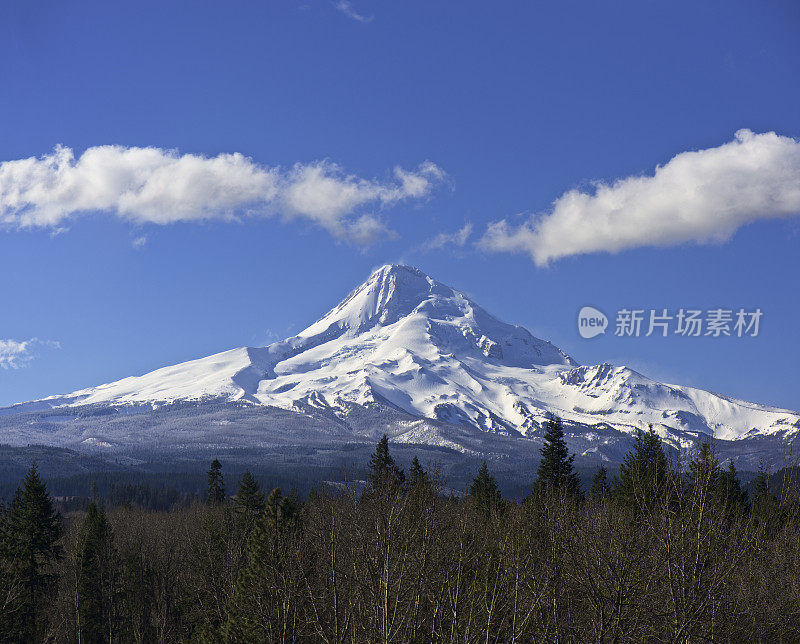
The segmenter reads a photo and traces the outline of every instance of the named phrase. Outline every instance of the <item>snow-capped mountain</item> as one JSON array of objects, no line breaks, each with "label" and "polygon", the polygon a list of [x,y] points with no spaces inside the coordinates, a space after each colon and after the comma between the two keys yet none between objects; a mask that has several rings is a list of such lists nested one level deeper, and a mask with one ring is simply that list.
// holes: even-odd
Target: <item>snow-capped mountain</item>
[{"label": "snow-capped mountain", "polygon": [[[327,419],[336,431],[355,434],[389,431],[397,442],[425,444],[479,450],[481,436],[502,435],[530,443],[551,412],[565,420],[570,438],[583,455],[603,456],[620,435],[628,435],[651,424],[676,447],[692,445],[702,433],[726,442],[767,437],[784,441],[793,439],[800,428],[800,416],[795,412],[753,404],[689,387],[658,383],[626,367],[608,365],[581,366],[559,348],[530,334],[526,329],[497,320],[462,293],[440,283],[411,266],[387,265],[379,269],[325,316],[294,337],[263,348],[243,347],[69,394],[16,405],[0,411],[2,417],[45,412],[67,420],[79,410],[109,410],[121,415],[193,405],[230,405],[282,411],[283,424],[293,415]],[[100,438],[94,425],[88,433],[84,425],[60,426],[56,431],[12,430],[5,422],[0,427],[8,442],[51,442],[69,446],[122,445],[135,439],[130,429],[107,431]],[[230,429],[223,423],[213,430],[222,435]]]}]

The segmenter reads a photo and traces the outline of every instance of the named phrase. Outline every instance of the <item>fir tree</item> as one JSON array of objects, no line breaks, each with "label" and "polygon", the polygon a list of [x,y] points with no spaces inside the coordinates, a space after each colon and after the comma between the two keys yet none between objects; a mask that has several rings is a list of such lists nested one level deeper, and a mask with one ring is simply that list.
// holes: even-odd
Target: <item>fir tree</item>
[{"label": "fir tree", "polygon": [[430,509],[432,501],[436,494],[433,478],[431,476],[420,463],[418,458],[415,456],[412,461],[409,471],[409,478],[407,484],[407,492],[409,500],[409,505],[410,515],[419,519],[423,512]]},{"label": "fir tree", "polygon": [[259,513],[263,512],[265,505],[265,500],[263,492],[261,492],[259,484],[249,471],[244,472],[239,484],[238,490],[234,502],[235,508],[241,512],[252,513]]},{"label": "fir tree", "polygon": [[[212,609],[203,611],[194,625],[193,641],[206,642],[214,642],[221,641],[221,631],[225,623],[224,604],[218,600],[219,590],[227,584],[227,568],[230,564],[230,542],[232,510],[225,502],[226,496],[220,462],[215,457],[207,474],[208,484],[206,503],[216,509],[206,513],[194,558],[204,582],[198,585],[198,597],[199,603],[211,605]],[[240,547],[243,552],[244,543]]]},{"label": "fir tree", "polygon": [[78,641],[86,642],[114,641],[116,625],[115,607],[118,591],[118,564],[116,551],[114,547],[112,529],[101,506],[92,500],[81,528],[77,595],[78,611]]},{"label": "fir tree", "polygon": [[615,496],[623,503],[633,507],[644,507],[653,508],[657,502],[661,500],[666,492],[666,486],[668,478],[668,464],[661,445],[661,440],[651,427],[646,434],[638,430],[632,451],[628,453],[620,467],[620,478],[615,490]]},{"label": "fir tree", "polygon": [[275,487],[268,498],[266,505],[266,516],[269,524],[273,530],[280,534],[285,534],[293,532],[300,526],[300,505],[297,496],[296,491],[292,490],[288,496],[283,496],[280,488]]},{"label": "fir tree", "polygon": [[731,459],[727,469],[721,471],[719,478],[720,500],[732,511],[741,512],[745,507],[747,503],[747,493],[743,491],[733,462]]},{"label": "fir tree", "polygon": [[246,542],[258,518],[264,510],[265,506],[265,499],[258,483],[249,471],[245,471],[239,483],[238,491],[234,500],[233,509],[239,526],[242,532],[242,541]]},{"label": "fir tree", "polygon": [[5,608],[0,625],[0,635],[11,641],[32,641],[38,639],[36,616],[38,607],[44,595],[54,588],[56,576],[49,570],[52,563],[61,557],[61,548],[57,543],[62,533],[61,517],[53,510],[52,501],[34,463],[24,480],[22,488],[18,488],[6,515],[2,545],[3,555],[10,563],[11,573],[19,582],[24,591],[13,606]]},{"label": "fir tree", "polygon": [[763,459],[759,463],[759,467],[756,479],[755,478],[753,486],[754,496],[754,503],[758,501],[761,498],[770,498],[774,500],[774,496],[770,493],[769,478],[768,473],[763,463]]},{"label": "fir tree", "polygon": [[387,487],[396,487],[400,485],[404,482],[405,478],[403,471],[397,465],[389,453],[388,438],[385,433],[378,443],[374,452],[371,456],[369,463],[369,468],[368,479],[373,490],[381,489]]},{"label": "fir tree", "polygon": [[284,555],[284,549],[287,542],[299,528],[299,506],[294,494],[283,498],[280,488],[274,488],[268,497],[264,511],[256,523],[248,542],[248,564],[239,574],[234,594],[228,609],[228,618],[225,628],[225,640],[232,642],[271,641],[284,641],[284,631],[282,627],[289,623],[293,604],[288,597],[281,595],[286,580],[292,573]]},{"label": "fir tree", "polygon": [[758,473],[753,485],[753,495],[751,507],[751,511],[752,515],[756,521],[768,535],[774,535],[780,524],[780,509],[775,496],[770,489],[769,475],[762,461],[759,464]]},{"label": "fir tree", "polygon": [[215,458],[212,462],[209,470],[207,474],[208,482],[207,503],[213,505],[218,505],[224,503],[226,497],[221,463]]},{"label": "fir tree", "polygon": [[409,471],[409,489],[428,488],[431,486],[431,481],[430,477],[419,461],[417,457],[415,456],[412,461]]},{"label": "fir tree", "polygon": [[536,488],[541,491],[546,490],[562,490],[575,495],[580,494],[580,483],[573,467],[574,454],[570,456],[564,438],[563,426],[559,417],[551,417],[547,423],[544,439],[544,444],[540,450],[541,458],[537,473]]},{"label": "fir tree", "polygon": [[611,489],[608,483],[607,476],[607,469],[602,463],[593,477],[590,491],[590,495],[595,498],[605,498],[611,493]]},{"label": "fir tree", "polygon": [[468,491],[468,496],[472,501],[478,513],[486,517],[490,516],[492,512],[501,509],[502,497],[494,477],[489,473],[486,461],[483,462],[472,482]]}]

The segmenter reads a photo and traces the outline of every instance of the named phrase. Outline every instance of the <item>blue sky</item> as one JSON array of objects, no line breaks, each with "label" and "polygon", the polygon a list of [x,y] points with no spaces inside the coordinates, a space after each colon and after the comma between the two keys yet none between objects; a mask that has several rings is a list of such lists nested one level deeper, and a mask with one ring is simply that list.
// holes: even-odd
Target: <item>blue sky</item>
[{"label": "blue sky", "polygon": [[[405,261],[470,294],[489,311],[559,345],[582,363],[609,361],[630,365],[648,376],[798,410],[800,208],[795,208],[800,130],[800,6],[795,2],[433,2],[366,0],[343,2],[45,2],[13,0],[0,4],[0,164],[0,293],[0,405],[74,390],[237,346],[265,343],[294,334],[325,312],[380,264]],[[762,308],[759,337],[579,338],[575,317],[584,304],[612,314],[620,308]],[[153,180],[132,205],[89,160],[105,150],[120,172],[144,173]],[[213,175],[227,191],[180,190],[182,163]],[[624,181],[608,197],[621,208],[606,210],[592,182]],[[82,194],[53,188],[62,171],[81,184]],[[574,212],[561,196],[578,189],[588,202]],[[657,166],[666,166],[663,180],[623,183],[627,177],[653,177]],[[54,149],[59,145],[73,152],[57,167]],[[485,232],[505,219],[503,233],[488,239]],[[149,159],[134,158],[135,148],[154,148]],[[6,164],[23,159],[40,160],[28,166]]]}]

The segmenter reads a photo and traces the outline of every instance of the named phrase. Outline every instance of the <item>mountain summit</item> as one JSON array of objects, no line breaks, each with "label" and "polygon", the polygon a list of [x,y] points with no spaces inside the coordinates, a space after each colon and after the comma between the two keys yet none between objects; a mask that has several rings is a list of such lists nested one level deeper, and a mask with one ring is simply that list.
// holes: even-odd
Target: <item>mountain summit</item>
[{"label": "mountain summit", "polygon": [[[509,366],[528,367],[551,364],[576,365],[571,358],[548,342],[537,339],[522,327],[506,324],[497,320],[462,293],[433,279],[417,269],[409,266],[393,264],[383,266],[372,273],[366,281],[317,322],[299,334],[297,338],[333,337],[338,330],[351,336],[382,328],[392,328],[391,336],[414,331],[414,325],[424,327],[422,343],[433,343],[442,353],[452,353],[462,356],[472,355],[498,361]],[[408,338],[410,351],[420,344],[412,342],[420,338]]]},{"label": "mountain summit", "polygon": [[[579,366],[571,357],[547,341],[535,337],[524,328],[497,320],[463,293],[434,280],[420,270],[404,265],[382,266],[333,309],[298,335],[262,348],[243,347],[103,385],[0,410],[0,417],[47,412],[69,419],[71,411],[139,415],[147,410],[227,405],[264,409],[260,418],[267,423],[270,410],[280,410],[284,425],[315,418],[315,431],[334,431],[357,436],[387,431],[396,441],[461,448],[466,435],[473,447],[487,434],[536,440],[549,413],[563,417],[572,443],[585,456],[609,457],[620,438],[651,425],[675,448],[688,447],[702,434],[725,442],[768,437],[782,441],[792,440],[800,428],[800,416],[793,412],[752,404],[693,388],[657,383],[626,367],[609,365]],[[66,425],[34,441],[78,447],[90,440],[112,446],[139,439],[128,427],[122,435],[107,430],[100,436]],[[31,441],[31,430],[12,430],[4,423],[7,442]],[[222,424],[219,436],[233,429]]]}]

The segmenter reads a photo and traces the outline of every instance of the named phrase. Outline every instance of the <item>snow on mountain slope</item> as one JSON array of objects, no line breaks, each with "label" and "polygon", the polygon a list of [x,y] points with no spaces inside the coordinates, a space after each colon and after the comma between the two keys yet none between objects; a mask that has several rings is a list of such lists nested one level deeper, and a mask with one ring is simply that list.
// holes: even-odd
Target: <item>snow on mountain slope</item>
[{"label": "snow on mountain slope", "polygon": [[71,394],[51,397],[7,408],[13,410],[35,405],[39,408],[97,404],[163,403],[178,400],[226,399],[233,400],[241,397],[242,385],[247,383],[247,374],[252,363],[249,348],[237,348],[207,357],[159,369],[142,376],[130,377],[114,382],[77,391]]},{"label": "snow on mountain slope", "polygon": [[497,320],[463,294],[408,266],[387,265],[374,272],[366,281],[326,315],[294,337],[263,348],[239,348],[104,385],[7,408],[2,413],[84,405],[148,405],[156,407],[181,401],[225,401],[295,410],[313,409],[327,412],[346,423],[353,410],[389,405],[416,418],[425,418],[510,436],[534,435],[551,412],[577,427],[611,428],[629,433],[651,424],[679,441],[702,433],[729,440],[760,435],[795,435],[800,427],[798,413],[751,404],[693,388],[657,383],[628,368],[608,365],[582,366],[552,344],[534,337],[526,329]]}]

